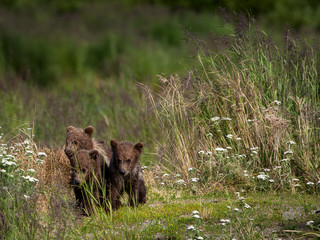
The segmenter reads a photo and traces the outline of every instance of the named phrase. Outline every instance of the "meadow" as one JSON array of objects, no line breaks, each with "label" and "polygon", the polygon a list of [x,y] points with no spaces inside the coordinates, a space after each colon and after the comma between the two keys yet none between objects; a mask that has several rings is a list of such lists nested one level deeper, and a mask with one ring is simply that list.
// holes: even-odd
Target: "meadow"
[{"label": "meadow", "polygon": [[[228,15],[227,21],[215,14],[186,11],[172,13],[166,7],[139,6],[129,7],[120,3],[107,4],[95,3],[88,9],[82,8],[70,13],[11,11],[2,9],[0,45],[1,94],[0,127],[0,209],[4,215],[4,221],[0,221],[0,228],[2,239],[246,239],[320,239],[319,199],[320,179],[320,116],[319,51],[316,43],[302,37],[289,30],[284,33],[282,41],[276,41],[255,22],[241,15]],[[82,216],[76,207],[72,190],[69,185],[70,164],[63,151],[66,129],[70,124],[78,127],[95,126],[95,138],[108,141],[112,139],[144,142],[146,146],[141,160],[148,191],[148,203],[137,208],[124,207],[108,214],[97,206],[95,214],[89,217]]]}]

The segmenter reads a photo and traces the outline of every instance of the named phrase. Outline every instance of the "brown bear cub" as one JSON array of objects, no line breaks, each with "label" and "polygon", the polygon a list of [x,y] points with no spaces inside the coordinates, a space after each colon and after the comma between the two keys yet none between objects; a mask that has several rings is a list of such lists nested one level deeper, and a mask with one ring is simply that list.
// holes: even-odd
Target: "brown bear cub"
[{"label": "brown bear cub", "polygon": [[93,204],[100,205],[104,204],[103,191],[106,187],[104,174],[105,174],[107,166],[104,158],[99,151],[95,150],[83,150],[74,151],[70,149],[66,149],[65,153],[68,157],[70,161],[72,171],[70,184],[73,186],[77,201],[78,205],[81,205],[83,210],[85,214],[89,215],[93,213]]},{"label": "brown bear cub", "polygon": [[[112,156],[112,152],[110,148],[108,146],[105,141],[99,141],[95,140],[92,136],[94,131],[94,129],[91,125],[83,129],[79,128],[76,128],[70,125],[67,129],[65,149],[65,152],[71,162],[71,160],[68,153],[73,152],[73,154],[78,150],[84,149],[85,150],[97,150],[104,158],[107,165],[108,166],[110,165],[110,161]],[[75,187],[74,190],[75,195],[77,204],[79,205],[82,201],[82,193],[79,188]]]},{"label": "brown bear cub", "polygon": [[146,197],[147,190],[145,185],[142,171],[140,165],[139,159],[142,152],[143,143],[131,144],[132,143],[123,142],[119,143],[115,140],[111,140],[112,153],[113,153],[112,157],[108,171],[107,177],[109,190],[109,194],[111,199],[111,204],[113,209],[118,209],[121,205],[120,198],[124,191],[129,195],[129,202],[131,206],[135,206],[146,203],[147,200]]},{"label": "brown bear cub", "polygon": [[105,156],[105,159],[108,166],[109,166],[112,153],[111,149],[108,146],[105,141],[99,141],[95,140],[92,136],[94,131],[94,129],[91,125],[83,129],[79,128],[76,128],[70,125],[67,129],[66,141],[65,150],[70,149],[74,151],[77,150],[81,149],[92,150],[98,150],[101,154]]}]

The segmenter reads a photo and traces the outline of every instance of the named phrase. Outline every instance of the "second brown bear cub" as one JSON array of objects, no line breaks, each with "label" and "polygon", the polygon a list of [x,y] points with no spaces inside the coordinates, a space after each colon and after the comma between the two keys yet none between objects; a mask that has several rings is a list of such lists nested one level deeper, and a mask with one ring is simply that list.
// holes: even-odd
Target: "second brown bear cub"
[{"label": "second brown bear cub", "polygon": [[115,209],[119,208],[121,204],[120,198],[124,191],[129,195],[129,202],[131,206],[135,206],[146,203],[146,192],[147,192],[139,160],[142,152],[143,147],[142,143],[133,144],[125,142],[120,143],[115,140],[111,140],[110,144],[111,144],[113,154],[111,160],[109,170],[107,177],[109,188],[109,193],[111,200],[112,208]]},{"label": "second brown bear cub", "polygon": [[70,161],[71,167],[71,182],[70,182],[73,187],[76,194],[76,198],[78,203],[83,209],[85,214],[89,215],[93,213],[93,206],[95,205],[104,204],[103,192],[106,187],[103,180],[105,178],[104,174],[107,167],[104,157],[96,150],[83,150],[74,151],[70,149],[66,149],[65,152],[68,157]]}]

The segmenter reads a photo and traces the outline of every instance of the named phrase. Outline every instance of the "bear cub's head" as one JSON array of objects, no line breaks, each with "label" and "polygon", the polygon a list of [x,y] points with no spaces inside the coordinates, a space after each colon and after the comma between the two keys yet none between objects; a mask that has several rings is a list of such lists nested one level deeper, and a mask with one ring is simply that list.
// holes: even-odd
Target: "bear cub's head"
[{"label": "bear cub's head", "polygon": [[66,140],[65,151],[68,149],[75,150],[73,151],[80,149],[86,149],[88,150],[93,149],[93,144],[92,135],[94,131],[94,129],[91,125],[83,129],[79,128],[76,128],[70,125],[67,129]]},{"label": "bear cub's head", "polygon": [[90,150],[92,151],[85,150],[73,151],[70,149],[66,149],[66,154],[69,158],[72,171],[70,184],[74,186],[78,186],[78,187],[82,186],[85,182],[89,183],[91,181],[100,181],[102,176],[103,170],[103,166],[104,160],[102,155],[96,150]]},{"label": "bear cub's head", "polygon": [[113,156],[113,162],[114,166],[119,173],[124,176],[125,176],[132,172],[132,170],[136,167],[139,162],[139,159],[142,152],[143,147],[143,143],[138,143],[134,144],[125,142],[120,143],[115,140],[111,140],[110,144],[112,148]]}]

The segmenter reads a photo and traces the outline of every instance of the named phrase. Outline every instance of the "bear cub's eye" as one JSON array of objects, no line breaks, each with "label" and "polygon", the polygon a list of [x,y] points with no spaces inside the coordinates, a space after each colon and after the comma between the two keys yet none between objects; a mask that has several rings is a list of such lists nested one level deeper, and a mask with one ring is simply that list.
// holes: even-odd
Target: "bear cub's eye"
[{"label": "bear cub's eye", "polygon": [[86,171],[85,167],[84,169],[83,167],[82,172],[85,173]]},{"label": "bear cub's eye", "polygon": [[76,146],[78,143],[77,141],[73,141],[73,142]]},{"label": "bear cub's eye", "polygon": [[131,161],[131,159],[127,159],[126,162],[126,163],[130,163]]}]

